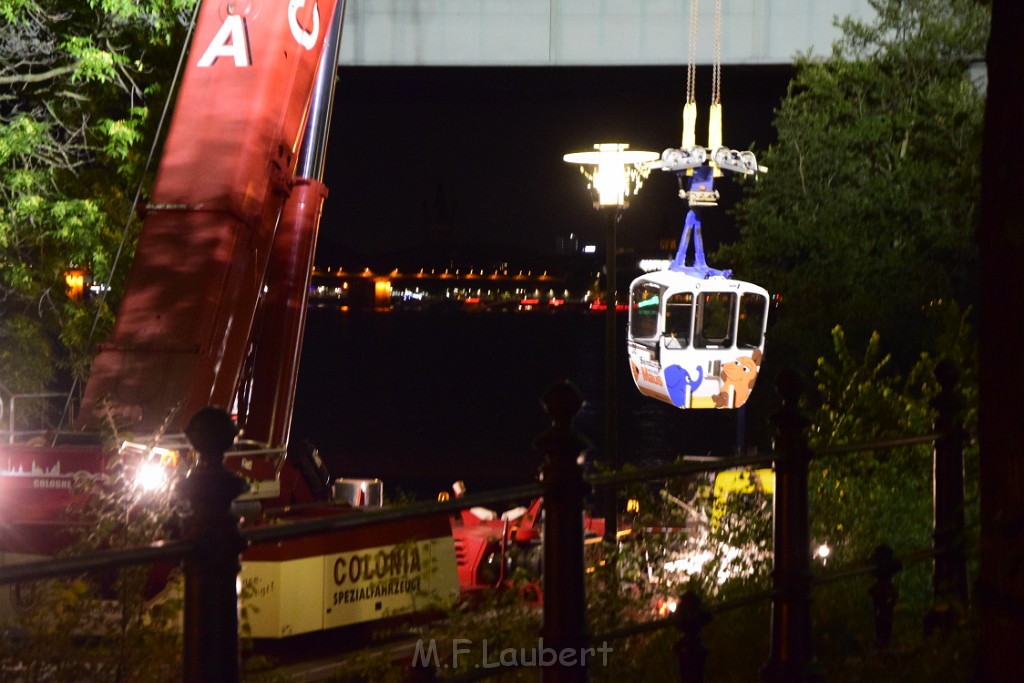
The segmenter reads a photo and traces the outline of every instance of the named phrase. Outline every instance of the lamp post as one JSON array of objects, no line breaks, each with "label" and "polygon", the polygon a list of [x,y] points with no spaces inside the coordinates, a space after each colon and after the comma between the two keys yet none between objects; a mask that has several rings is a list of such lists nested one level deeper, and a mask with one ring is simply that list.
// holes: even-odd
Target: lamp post
[{"label": "lamp post", "polygon": [[[593,196],[594,208],[605,212],[607,217],[606,236],[605,333],[605,448],[607,466],[613,471],[620,467],[617,445],[617,409],[615,372],[616,364],[616,288],[616,229],[623,209],[628,207],[630,198],[638,193],[650,170],[648,164],[661,156],[654,152],[630,150],[627,143],[601,143],[594,145],[595,151],[570,153],[563,156],[564,161],[579,165],[581,173],[586,177]],[[605,526],[605,539],[614,543],[617,537],[617,498],[614,488],[609,487],[606,499]]]}]

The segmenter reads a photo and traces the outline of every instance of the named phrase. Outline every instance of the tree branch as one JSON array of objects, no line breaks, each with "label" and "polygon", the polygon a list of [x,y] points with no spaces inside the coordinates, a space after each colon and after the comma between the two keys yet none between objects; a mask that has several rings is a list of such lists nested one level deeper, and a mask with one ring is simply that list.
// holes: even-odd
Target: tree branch
[{"label": "tree branch", "polygon": [[19,74],[4,76],[0,76],[0,85],[6,85],[41,82],[54,79],[75,71],[77,64],[51,69],[45,72],[34,74]]}]

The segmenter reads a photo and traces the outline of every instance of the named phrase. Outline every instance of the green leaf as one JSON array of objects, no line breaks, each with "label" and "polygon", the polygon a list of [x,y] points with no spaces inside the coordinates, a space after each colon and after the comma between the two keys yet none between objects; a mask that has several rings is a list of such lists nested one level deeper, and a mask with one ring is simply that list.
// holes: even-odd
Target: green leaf
[{"label": "green leaf", "polygon": [[114,53],[96,47],[92,39],[84,36],[73,36],[63,44],[63,48],[76,60],[76,67],[71,79],[71,83],[97,81],[104,82],[115,79],[116,74],[115,65],[125,59]]}]

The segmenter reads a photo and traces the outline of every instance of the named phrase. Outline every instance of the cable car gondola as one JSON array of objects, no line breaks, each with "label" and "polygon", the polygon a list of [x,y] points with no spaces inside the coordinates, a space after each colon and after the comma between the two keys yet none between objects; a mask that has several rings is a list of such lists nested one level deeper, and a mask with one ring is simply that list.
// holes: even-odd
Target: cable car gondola
[{"label": "cable car gondola", "polygon": [[[745,403],[755,385],[763,355],[769,300],[768,292],[758,285],[731,278],[731,272],[712,269],[705,264],[700,234],[700,223],[692,209],[687,215],[686,226],[676,257],[667,269],[642,275],[631,282],[627,344],[631,371],[638,390],[644,394],[682,408],[739,408]],[[691,234],[695,244],[695,264],[687,267],[685,259]]]}]

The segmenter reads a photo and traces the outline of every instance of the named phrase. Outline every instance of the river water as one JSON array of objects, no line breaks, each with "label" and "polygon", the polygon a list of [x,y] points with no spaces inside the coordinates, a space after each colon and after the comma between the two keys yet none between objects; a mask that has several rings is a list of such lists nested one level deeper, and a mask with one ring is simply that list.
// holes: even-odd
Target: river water
[{"label": "river water", "polygon": [[[458,479],[477,491],[533,481],[543,460],[531,442],[551,424],[540,399],[552,383],[567,379],[576,385],[586,403],[573,424],[593,445],[587,456],[594,462],[604,457],[604,315],[584,312],[541,313],[430,311],[340,311],[334,308],[309,309],[292,431],[292,443],[310,442],[317,447],[335,476],[382,478],[389,496],[401,491],[429,498]],[[619,458],[637,464],[671,461],[681,454],[728,455],[736,450],[738,417],[735,411],[682,411],[638,393],[630,377],[625,351],[625,314],[620,314],[619,351],[616,355]]]}]

